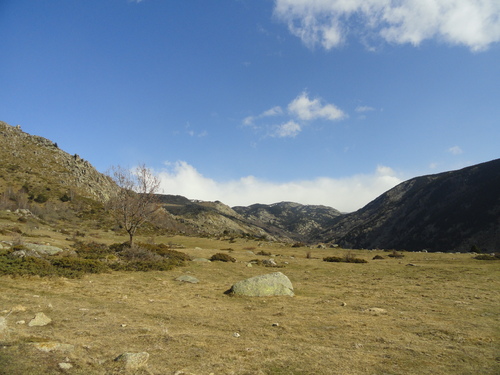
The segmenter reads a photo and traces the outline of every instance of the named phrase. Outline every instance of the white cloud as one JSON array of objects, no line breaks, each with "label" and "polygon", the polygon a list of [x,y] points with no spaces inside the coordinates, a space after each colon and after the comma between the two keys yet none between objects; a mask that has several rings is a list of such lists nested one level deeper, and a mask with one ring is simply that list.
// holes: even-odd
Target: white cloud
[{"label": "white cloud", "polygon": [[463,153],[463,150],[458,146],[454,146],[450,148],[449,147],[448,152],[451,153],[453,155],[459,155]]},{"label": "white cloud", "polygon": [[291,120],[286,123],[277,126],[274,133],[273,132],[273,136],[282,138],[285,137],[295,137],[302,130],[300,124],[299,124],[292,120]]},{"label": "white cloud", "polygon": [[338,120],[346,117],[345,113],[334,105],[332,104],[322,104],[320,99],[318,98],[311,100],[306,92],[302,92],[299,96],[292,101],[288,106],[288,111],[302,120],[311,120],[319,118],[330,120]]},{"label": "white cloud", "polygon": [[[500,41],[500,1],[496,0],[276,0],[274,12],[275,16],[287,23],[291,33],[299,38],[310,48],[320,45],[327,50],[342,45],[348,33],[352,32],[361,37],[375,33],[388,42],[402,44],[408,43],[418,45],[425,40],[434,38],[453,44],[466,46],[473,51],[480,51],[488,48],[490,44]],[[357,22],[348,22],[355,18]]]},{"label": "white cloud", "polygon": [[243,125],[248,126],[253,126],[255,121],[263,118],[276,116],[284,114],[283,113],[283,109],[279,106],[275,106],[263,112],[257,116],[249,116],[243,119]]},{"label": "white cloud", "polygon": [[355,111],[361,113],[373,111],[375,110],[375,108],[368,106],[360,106],[356,107]]},{"label": "white cloud", "polygon": [[284,201],[290,201],[305,204],[326,205],[345,212],[355,211],[371,201],[378,196],[401,182],[392,169],[381,165],[371,174],[360,174],[338,179],[322,177],[311,180],[292,181],[280,183],[262,180],[252,176],[243,177],[237,180],[219,182],[204,176],[193,167],[184,161],[179,161],[175,163],[166,163],[167,168],[159,173],[162,189],[165,194],[181,195],[191,199],[197,199],[209,201],[218,200],[231,206],[241,205],[245,206],[257,203],[268,204]]}]

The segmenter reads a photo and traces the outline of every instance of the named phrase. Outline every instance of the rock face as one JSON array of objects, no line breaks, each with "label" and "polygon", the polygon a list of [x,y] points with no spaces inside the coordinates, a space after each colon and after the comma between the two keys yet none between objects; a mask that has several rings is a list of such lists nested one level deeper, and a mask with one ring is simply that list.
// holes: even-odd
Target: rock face
[{"label": "rock face", "polygon": [[500,158],[492,161],[454,171],[414,178],[400,184],[382,195],[358,211],[338,218],[331,227],[316,237],[318,241],[335,242],[346,248],[375,248],[437,251],[469,251],[473,245],[487,251],[497,251],[500,247]]},{"label": "rock face", "polygon": [[280,272],[273,273],[257,276],[235,283],[229,290],[225,292],[227,294],[245,296],[254,296],[258,297],[267,296],[294,296],[293,287],[291,282],[287,276]]}]

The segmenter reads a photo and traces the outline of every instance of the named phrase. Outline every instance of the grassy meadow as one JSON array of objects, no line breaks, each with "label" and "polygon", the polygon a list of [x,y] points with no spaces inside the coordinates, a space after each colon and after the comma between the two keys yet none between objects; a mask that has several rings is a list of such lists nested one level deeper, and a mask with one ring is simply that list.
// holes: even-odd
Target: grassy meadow
[{"label": "grassy meadow", "polygon": [[[414,374],[500,374],[500,262],[474,260],[471,254],[405,253],[403,258],[390,258],[385,251],[352,250],[350,254],[369,261],[365,264],[324,262],[323,257],[334,256],[344,257],[349,250],[297,247],[240,239],[234,241],[177,236],[142,239],[159,243],[183,245],[180,250],[194,257],[208,258],[215,253],[224,252],[235,258],[235,263],[213,262],[189,262],[170,271],[132,272],[115,271],[108,273],[86,275],[78,279],[0,276],[0,340],[0,374],[156,374],[235,375],[362,374],[385,375]],[[294,284],[295,297],[233,297],[223,294],[234,283],[245,278],[277,271],[283,272]],[[50,243],[56,246],[69,247],[71,242],[67,235],[48,227],[22,227],[26,242]],[[113,359],[125,352],[148,352],[147,366],[131,370],[125,369]],[[124,241],[125,237],[89,229],[84,240],[111,243]],[[267,259],[271,257],[257,254],[260,250],[271,253],[280,267],[246,266],[252,259]],[[53,320],[47,326],[31,327],[27,324],[40,311]],[[179,275],[192,275],[201,281],[197,285],[175,281]],[[43,351],[36,348],[39,343],[51,343],[53,350]],[[59,363],[70,363],[73,368],[62,370]],[[5,230],[0,240],[12,240]],[[12,222],[0,220],[0,225],[9,226]],[[385,259],[372,260],[376,254]]]}]

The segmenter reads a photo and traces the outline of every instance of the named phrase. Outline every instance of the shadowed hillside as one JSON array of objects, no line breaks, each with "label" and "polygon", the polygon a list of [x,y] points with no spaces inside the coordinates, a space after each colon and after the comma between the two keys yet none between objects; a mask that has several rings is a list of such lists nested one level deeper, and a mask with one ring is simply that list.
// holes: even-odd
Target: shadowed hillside
[{"label": "shadowed hillside", "polygon": [[492,161],[454,171],[414,178],[400,184],[382,195],[358,211],[338,218],[330,228],[319,235],[316,240],[334,241],[345,247],[352,248],[375,248],[440,251],[469,251],[473,245],[488,251],[497,251],[500,247],[500,158]]}]

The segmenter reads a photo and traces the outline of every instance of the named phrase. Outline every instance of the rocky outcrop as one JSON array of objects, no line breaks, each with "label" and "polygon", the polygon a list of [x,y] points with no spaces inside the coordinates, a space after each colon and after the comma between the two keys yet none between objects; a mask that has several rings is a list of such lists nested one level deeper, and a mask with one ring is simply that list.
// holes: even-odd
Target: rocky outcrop
[{"label": "rocky outcrop", "polygon": [[117,187],[111,179],[100,173],[87,161],[76,155],[71,155],[60,149],[56,143],[48,139],[23,132],[20,126],[12,126],[0,121],[0,155],[2,174],[6,184],[14,186],[21,184],[30,185],[35,190],[58,190],[61,194],[70,191],[77,194],[101,201],[105,201],[116,191]]}]

